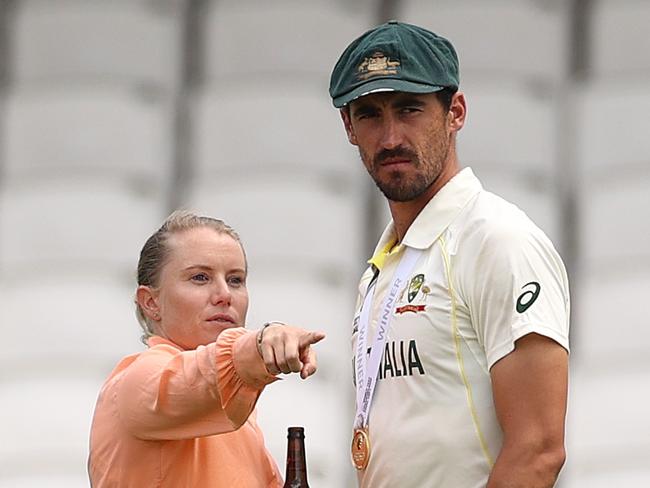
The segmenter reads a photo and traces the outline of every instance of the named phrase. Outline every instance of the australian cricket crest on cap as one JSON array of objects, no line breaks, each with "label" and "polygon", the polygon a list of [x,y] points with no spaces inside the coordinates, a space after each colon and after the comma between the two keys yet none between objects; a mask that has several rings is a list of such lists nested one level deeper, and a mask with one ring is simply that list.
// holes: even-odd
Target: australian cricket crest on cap
[{"label": "australian cricket crest on cap", "polygon": [[374,76],[396,75],[401,65],[400,61],[392,59],[380,51],[375,51],[370,57],[366,57],[357,68],[357,76],[358,80],[365,80]]}]

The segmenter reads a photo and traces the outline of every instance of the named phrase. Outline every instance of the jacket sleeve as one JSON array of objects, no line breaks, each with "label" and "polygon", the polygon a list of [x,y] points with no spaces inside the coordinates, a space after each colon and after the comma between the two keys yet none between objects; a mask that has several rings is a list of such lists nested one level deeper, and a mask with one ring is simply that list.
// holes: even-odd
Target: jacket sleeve
[{"label": "jacket sleeve", "polygon": [[138,438],[150,440],[186,439],[234,431],[242,425],[253,410],[263,388],[277,379],[268,373],[256,349],[256,334],[241,327],[222,331],[217,341],[190,351],[179,350],[170,343],[156,345],[141,354],[116,380],[114,392],[118,416],[127,429]]}]

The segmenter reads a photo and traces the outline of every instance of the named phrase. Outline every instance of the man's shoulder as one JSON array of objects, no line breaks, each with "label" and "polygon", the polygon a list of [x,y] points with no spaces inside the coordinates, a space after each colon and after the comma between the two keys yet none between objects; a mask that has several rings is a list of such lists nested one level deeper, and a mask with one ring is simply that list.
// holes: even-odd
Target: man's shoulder
[{"label": "man's shoulder", "polygon": [[535,224],[521,208],[498,195],[486,190],[481,190],[476,196],[463,210],[451,227],[452,234],[463,238],[463,240],[470,238],[482,241],[500,240],[506,238],[513,238],[534,235],[544,235],[543,231]]}]

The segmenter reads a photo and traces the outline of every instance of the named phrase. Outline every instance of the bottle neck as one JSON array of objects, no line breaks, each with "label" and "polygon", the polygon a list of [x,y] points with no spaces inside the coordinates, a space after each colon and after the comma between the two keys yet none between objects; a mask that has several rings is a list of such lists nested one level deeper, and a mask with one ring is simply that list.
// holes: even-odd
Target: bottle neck
[{"label": "bottle neck", "polygon": [[307,487],[306,458],[305,454],[304,437],[300,436],[295,437],[291,436],[288,441],[287,454],[286,474],[285,479],[286,480],[285,487],[290,488],[294,487],[299,488]]}]

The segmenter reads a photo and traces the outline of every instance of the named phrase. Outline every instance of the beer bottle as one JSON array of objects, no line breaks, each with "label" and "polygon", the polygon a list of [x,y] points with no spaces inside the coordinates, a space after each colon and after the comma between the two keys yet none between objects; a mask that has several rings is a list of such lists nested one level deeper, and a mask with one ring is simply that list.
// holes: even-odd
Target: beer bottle
[{"label": "beer bottle", "polygon": [[288,435],[285,483],[283,488],[309,488],[307,479],[305,450],[304,439],[304,427],[288,427]]}]

